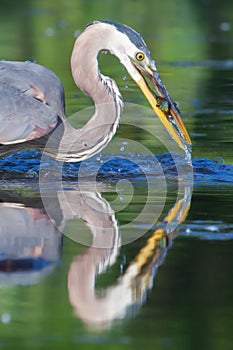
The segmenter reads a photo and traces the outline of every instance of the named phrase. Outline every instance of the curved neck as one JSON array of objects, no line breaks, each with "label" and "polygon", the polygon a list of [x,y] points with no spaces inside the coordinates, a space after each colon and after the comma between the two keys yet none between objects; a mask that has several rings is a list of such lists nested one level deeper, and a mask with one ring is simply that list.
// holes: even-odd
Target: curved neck
[{"label": "curved neck", "polygon": [[115,82],[111,79],[100,74],[97,58],[99,51],[105,49],[106,36],[100,33],[95,31],[90,35],[88,28],[76,39],[71,58],[71,64],[72,74],[76,84],[82,91],[93,99],[95,106],[95,112],[91,119],[80,129],[73,129],[68,122],[64,122],[64,132],[61,140],[56,158],[59,160],[75,162],[84,160],[94,155],[102,150],[109,142],[115,133],[120,120],[121,113],[123,105],[122,98]]}]

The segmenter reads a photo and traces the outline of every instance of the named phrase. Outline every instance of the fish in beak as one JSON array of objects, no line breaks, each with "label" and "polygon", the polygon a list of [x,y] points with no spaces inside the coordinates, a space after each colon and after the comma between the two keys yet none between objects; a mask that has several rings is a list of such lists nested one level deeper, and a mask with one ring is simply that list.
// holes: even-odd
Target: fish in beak
[{"label": "fish in beak", "polygon": [[[136,81],[137,85],[138,85],[162,123],[165,127],[171,136],[177,143],[180,147],[186,151],[191,152],[191,141],[188,133],[183,123],[177,106],[175,102],[173,102],[159,75],[154,61],[151,61],[150,64],[144,65],[137,64],[134,60],[133,64],[140,74],[141,78]],[[154,93],[145,79],[144,80],[144,75],[149,79],[155,91]]]}]

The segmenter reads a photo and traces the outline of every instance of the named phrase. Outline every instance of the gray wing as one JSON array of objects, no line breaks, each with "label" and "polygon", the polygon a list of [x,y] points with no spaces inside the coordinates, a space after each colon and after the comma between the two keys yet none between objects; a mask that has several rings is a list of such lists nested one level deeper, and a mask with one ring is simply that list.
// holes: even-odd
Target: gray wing
[{"label": "gray wing", "polygon": [[64,90],[61,82],[59,78],[50,70],[45,67],[38,64],[33,63],[29,61],[24,62],[6,61],[0,61],[0,83],[6,84],[6,85],[14,87],[20,91],[30,96],[37,98],[51,106],[57,113],[57,114],[61,119],[64,115]]},{"label": "gray wing", "polygon": [[57,113],[49,106],[40,102],[40,101],[27,95],[12,87],[0,83],[0,144],[10,144],[19,143],[38,138],[47,134],[53,130],[56,126],[58,121]]},{"label": "gray wing", "polygon": [[53,72],[42,66],[29,62],[20,62],[0,61],[0,144],[10,144],[22,142],[40,137],[49,133],[52,129],[56,127],[59,117],[64,120],[64,91],[61,82]]}]

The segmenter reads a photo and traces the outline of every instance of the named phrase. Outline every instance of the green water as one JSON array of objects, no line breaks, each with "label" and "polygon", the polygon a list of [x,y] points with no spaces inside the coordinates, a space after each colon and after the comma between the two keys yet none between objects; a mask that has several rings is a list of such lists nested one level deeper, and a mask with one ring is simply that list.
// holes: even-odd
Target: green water
[{"label": "green water", "polygon": [[[233,241],[232,206],[233,184],[219,169],[215,180],[207,180],[213,174],[207,164],[197,161],[194,171],[194,186],[188,215],[169,239],[160,238],[136,279],[127,272],[156,229],[177,202],[177,185],[172,182],[168,185],[165,201],[157,222],[152,228],[149,224],[159,206],[157,187],[152,194],[152,202],[156,205],[146,213],[147,217],[133,225],[129,233],[140,238],[114,251],[87,248],[68,237],[92,241],[90,222],[98,221],[94,210],[87,219],[82,211],[85,203],[75,206],[73,218],[66,208],[64,200],[58,198],[60,192],[52,193],[52,218],[57,218],[54,227],[43,207],[37,181],[26,178],[19,181],[16,174],[11,181],[4,181],[4,174],[1,180],[1,202],[5,203],[0,207],[1,225],[1,257],[4,261],[4,247],[12,248],[10,257],[29,258],[15,270],[8,259],[0,268],[0,349],[143,349],[232,349],[233,308],[232,255]],[[88,23],[96,19],[105,19],[128,24],[142,34],[156,60],[160,74],[172,98],[179,102],[184,122],[192,138],[194,159],[206,158],[221,163],[232,164],[233,66],[232,56],[233,6],[231,1],[137,1],[78,1],[28,1],[0,1],[0,36],[1,58],[8,60],[33,60],[50,68],[61,78],[66,92],[66,110],[68,116],[91,105],[91,101],[76,88],[70,74],[69,60],[75,35]],[[147,182],[141,179],[134,182],[135,192],[132,202],[124,206],[117,199],[114,180],[110,182],[100,182],[98,189],[102,199],[93,203],[107,206],[109,217],[99,218],[110,226],[112,235],[118,239],[123,225],[133,220],[142,209],[148,194]],[[146,102],[116,59],[109,55],[99,55],[101,70],[116,80],[126,102],[148,106]],[[157,150],[150,135],[143,130],[135,130],[124,125],[118,131],[116,138],[136,140],[153,152]],[[76,181],[67,181],[62,184],[70,195],[79,191]],[[130,287],[123,284],[124,276],[132,276]],[[123,194],[126,202],[130,196],[130,186]],[[70,198],[70,203],[81,203],[80,196],[74,202]],[[145,119],[144,123],[148,125],[154,121]],[[160,190],[164,187],[160,181],[157,185]],[[40,258],[49,265],[42,266]],[[63,239],[58,229],[65,232]],[[84,185],[90,190],[88,180]],[[188,208],[190,198],[185,198]],[[38,260],[37,265],[33,265],[33,259]],[[142,226],[145,234],[140,236]],[[79,280],[74,277],[79,273]]]}]

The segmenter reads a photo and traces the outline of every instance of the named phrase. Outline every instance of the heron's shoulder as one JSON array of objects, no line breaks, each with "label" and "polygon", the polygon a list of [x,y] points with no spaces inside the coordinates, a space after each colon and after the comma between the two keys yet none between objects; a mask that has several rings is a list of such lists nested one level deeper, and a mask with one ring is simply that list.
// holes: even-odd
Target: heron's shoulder
[{"label": "heron's shoulder", "polygon": [[61,82],[54,72],[47,68],[39,64],[27,61],[26,62],[12,61],[0,61],[0,84],[6,87],[11,87],[26,95],[31,96],[31,98],[35,98],[51,106],[62,119],[64,112],[64,90]]},{"label": "heron's shoulder", "polygon": [[1,60],[0,63],[0,83],[15,87],[22,91],[26,91],[32,86],[36,87],[36,88],[45,92],[52,90],[60,94],[64,94],[62,85],[61,81],[53,71],[39,64],[33,62],[27,61],[23,62],[19,61],[5,61]]},{"label": "heron's shoulder", "polygon": [[35,75],[48,75],[48,76],[53,78],[54,79],[60,80],[54,72],[48,68],[44,66],[34,62],[30,61],[10,61],[0,60],[0,76],[4,74],[13,74],[15,73],[20,74],[21,72],[26,73],[28,72]]}]

